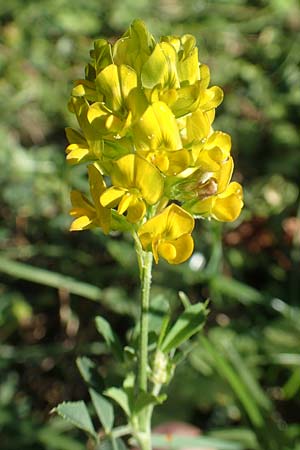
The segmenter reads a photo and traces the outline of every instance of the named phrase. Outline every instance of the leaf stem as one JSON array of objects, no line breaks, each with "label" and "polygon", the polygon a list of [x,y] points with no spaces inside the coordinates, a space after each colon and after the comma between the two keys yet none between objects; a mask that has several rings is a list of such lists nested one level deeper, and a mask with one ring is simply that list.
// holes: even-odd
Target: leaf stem
[{"label": "leaf stem", "polygon": [[126,425],[124,426],[117,427],[112,430],[110,434],[115,439],[123,436],[128,435],[132,433],[132,429],[131,426]]}]

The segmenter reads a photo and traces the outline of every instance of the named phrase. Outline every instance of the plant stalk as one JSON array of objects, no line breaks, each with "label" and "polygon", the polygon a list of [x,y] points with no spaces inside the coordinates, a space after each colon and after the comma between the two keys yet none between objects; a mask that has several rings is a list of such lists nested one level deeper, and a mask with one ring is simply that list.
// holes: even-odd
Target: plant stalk
[{"label": "plant stalk", "polygon": [[148,352],[148,333],[149,311],[150,289],[151,285],[152,273],[152,263],[153,257],[151,252],[143,252],[142,256],[141,277],[141,299],[140,322],[139,356],[138,383],[140,391],[145,391],[146,393],[148,388],[147,383]]},{"label": "plant stalk", "polygon": [[[144,392],[148,392],[147,372],[148,368],[148,340],[150,291],[152,276],[152,267],[153,257],[152,253],[143,251],[138,237],[136,235],[135,241],[140,273],[141,287],[140,321],[139,347],[138,368],[138,387],[139,393]],[[149,414],[148,408],[144,408],[140,413],[138,421],[139,430],[136,434],[141,450],[151,450],[151,414]]]}]

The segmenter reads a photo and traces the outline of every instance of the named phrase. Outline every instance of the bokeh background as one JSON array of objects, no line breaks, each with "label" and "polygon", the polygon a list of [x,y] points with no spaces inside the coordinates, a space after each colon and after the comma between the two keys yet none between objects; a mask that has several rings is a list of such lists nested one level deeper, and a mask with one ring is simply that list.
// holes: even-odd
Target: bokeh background
[{"label": "bokeh background", "polygon": [[210,298],[211,311],[205,331],[184,363],[180,365],[170,387],[168,401],[156,410],[155,423],[173,420],[182,420],[195,425],[208,435],[240,441],[249,450],[300,450],[300,217],[299,202],[300,160],[300,5],[298,0],[106,0],[8,0],[0,3],[0,281],[0,450],[85,450],[86,437],[49,413],[56,404],[64,400],[88,399],[87,391],[76,369],[75,357],[86,354],[96,361],[107,382],[118,383],[123,371],[113,363],[94,327],[93,318],[98,313],[110,320],[124,343],[137,314],[138,276],[132,244],[128,237],[107,238],[95,232],[69,233],[69,192],[71,187],[86,190],[85,171],[79,167],[69,169],[64,160],[65,136],[63,127],[76,125],[66,107],[73,79],[81,78],[93,40],[102,37],[113,40],[120,36],[134,18],[144,19],[153,35],[193,33],[197,39],[201,61],[211,66],[212,83],[222,86],[226,98],[217,111],[215,127],[231,134],[236,165],[235,178],[244,185],[246,205],[240,218],[233,224],[199,222],[194,233],[196,248],[194,256],[185,264],[174,268],[161,262],[154,272],[153,294],[167,296],[175,309],[180,307],[177,291],[183,290],[194,302]]}]

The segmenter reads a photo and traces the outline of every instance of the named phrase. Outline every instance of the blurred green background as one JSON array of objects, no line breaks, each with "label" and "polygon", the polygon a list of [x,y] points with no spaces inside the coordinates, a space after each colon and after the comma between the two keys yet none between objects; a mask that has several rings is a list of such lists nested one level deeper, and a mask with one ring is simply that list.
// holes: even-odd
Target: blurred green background
[{"label": "blurred green background", "polygon": [[249,450],[300,450],[300,212],[299,208],[300,154],[300,5],[298,0],[138,0],[25,0],[9,0],[0,3],[0,163],[0,450],[82,450],[86,448],[86,437],[48,413],[56,404],[64,400],[88,399],[85,387],[76,370],[75,357],[87,354],[99,364],[101,374],[110,382],[118,382],[122,370],[115,366],[94,327],[93,318],[98,313],[110,320],[124,343],[137,314],[138,276],[132,244],[127,237],[116,236],[109,239],[97,232],[68,233],[69,190],[72,186],[86,191],[85,169],[80,167],[69,169],[64,160],[64,127],[76,124],[66,107],[73,80],[82,76],[94,38],[104,37],[113,40],[121,35],[135,17],[144,19],[153,35],[193,33],[197,39],[201,61],[210,65],[213,83],[223,87],[226,99],[217,111],[216,127],[232,135],[236,178],[245,188],[245,207],[239,220],[233,224],[199,223],[194,233],[196,250],[189,262],[177,267],[161,263],[154,270],[153,295],[167,295],[175,309],[181,305],[176,292],[183,289],[195,303],[209,297],[211,311],[205,333],[199,338],[184,364],[179,365],[166,403],[156,410],[155,423],[173,420],[182,420],[196,425],[209,435],[239,441]]}]

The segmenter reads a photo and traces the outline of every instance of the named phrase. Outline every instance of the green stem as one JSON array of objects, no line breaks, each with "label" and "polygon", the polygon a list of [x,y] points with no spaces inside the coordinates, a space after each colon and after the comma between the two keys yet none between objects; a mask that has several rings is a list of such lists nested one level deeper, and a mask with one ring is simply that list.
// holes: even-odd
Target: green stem
[{"label": "green stem", "polygon": [[115,428],[111,431],[110,436],[115,439],[123,436],[128,435],[132,433],[132,429],[131,426],[125,425],[127,426],[120,426]]},{"label": "green stem", "polygon": [[[148,392],[147,372],[148,364],[148,339],[149,317],[150,291],[152,276],[152,267],[153,257],[152,253],[143,251],[138,236],[134,236],[138,261],[139,265],[141,285],[141,296],[140,319],[139,349],[138,368],[138,386],[139,392]],[[138,429],[136,434],[141,450],[151,450],[151,413],[150,415],[147,407],[140,414],[138,422]]]},{"label": "green stem", "polygon": [[141,300],[140,323],[139,357],[139,368],[138,372],[139,390],[147,392],[147,378],[148,356],[148,333],[149,311],[150,288],[151,284],[152,274],[152,252],[143,252],[142,259],[143,261],[141,269]]}]

